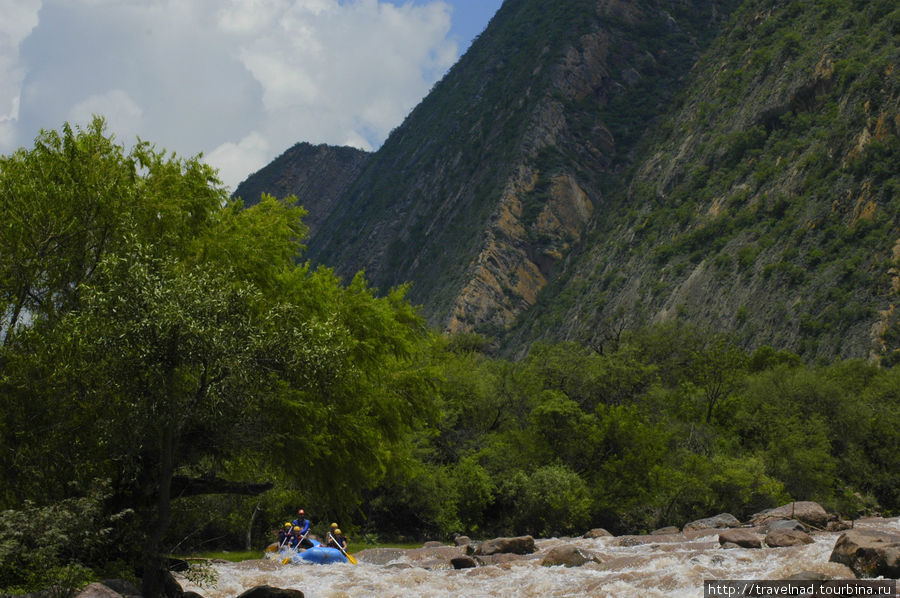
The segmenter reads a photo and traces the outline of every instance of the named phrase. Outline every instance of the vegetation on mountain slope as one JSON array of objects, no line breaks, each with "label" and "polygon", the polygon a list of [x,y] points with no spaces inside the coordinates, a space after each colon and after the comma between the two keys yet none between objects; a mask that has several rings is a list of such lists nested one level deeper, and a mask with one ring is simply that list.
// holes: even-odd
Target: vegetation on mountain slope
[{"label": "vegetation on mountain slope", "polygon": [[518,354],[538,339],[596,343],[613,331],[676,318],[735,332],[747,348],[763,343],[789,348],[810,359],[853,356],[894,360],[900,339],[896,303],[898,163],[898,11],[890,1],[773,2],[572,2],[552,4],[522,0],[506,2],[478,41],[376,153],[309,243],[311,258],[338,265],[344,277],[363,267],[379,289],[412,281],[411,298],[422,305],[429,322],[451,331],[475,331],[498,338],[508,354]]},{"label": "vegetation on mountain slope", "polygon": [[[411,299],[421,303],[430,322],[452,330],[495,328],[502,331],[535,301],[536,295],[587,228],[593,212],[604,207],[604,177],[627,161],[635,140],[674,93],[718,21],[714,5],[727,8],[728,4],[699,1],[687,3],[646,2],[634,4],[586,1],[548,3],[517,0],[504,3],[487,30],[375,154],[352,189],[309,242],[311,258],[336,265],[344,276],[361,267],[381,289],[412,280]],[[622,139],[613,139],[610,128]]]},{"label": "vegetation on mountain slope", "polygon": [[315,146],[308,143],[297,143],[260,170],[252,174],[235,189],[232,196],[240,199],[248,206],[255,205],[265,193],[275,197],[303,196],[303,206],[307,213],[304,223],[308,226],[310,236],[315,234],[324,218],[328,215],[361,171],[371,154],[351,147],[338,147],[322,144]]},{"label": "vegetation on mountain slope", "polygon": [[568,338],[585,342],[608,335],[613,328],[676,318],[737,332],[746,347],[766,343],[794,350],[809,358],[872,356],[892,361],[897,355],[896,279],[900,185],[900,100],[898,11],[892,2],[746,2],[697,66],[677,111],[643,142],[642,155],[583,246],[583,251],[545,293],[539,307],[522,318],[520,329],[506,339],[510,347],[537,337]]}]

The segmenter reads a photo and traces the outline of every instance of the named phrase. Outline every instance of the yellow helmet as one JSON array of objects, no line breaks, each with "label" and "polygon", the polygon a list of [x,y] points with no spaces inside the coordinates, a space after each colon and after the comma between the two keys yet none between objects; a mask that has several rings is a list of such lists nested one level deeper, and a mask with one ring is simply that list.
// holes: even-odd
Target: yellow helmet
[{"label": "yellow helmet", "polygon": [[338,524],[336,523],[331,523],[330,527],[333,529],[334,529],[338,528]]},{"label": "yellow helmet", "polygon": [[288,529],[289,529],[292,527],[292,523],[291,522],[287,522],[282,526],[284,527]]},{"label": "yellow helmet", "polygon": [[298,526],[296,526],[293,528],[293,532],[295,532],[299,533],[301,530],[302,529]]},{"label": "yellow helmet", "polygon": [[340,529],[335,529],[334,533],[338,535],[341,535],[342,533]]}]

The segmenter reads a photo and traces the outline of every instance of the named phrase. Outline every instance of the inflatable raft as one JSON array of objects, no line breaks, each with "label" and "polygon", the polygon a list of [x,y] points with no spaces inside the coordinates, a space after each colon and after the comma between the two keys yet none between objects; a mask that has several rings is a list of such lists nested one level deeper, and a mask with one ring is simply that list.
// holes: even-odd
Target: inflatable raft
[{"label": "inflatable raft", "polygon": [[323,546],[321,543],[313,540],[314,546],[299,552],[289,548],[267,552],[266,558],[276,559],[286,564],[295,564],[310,563],[319,564],[348,563],[348,558],[340,550]]},{"label": "inflatable raft", "polygon": [[299,554],[299,558],[305,561],[319,564],[348,563],[347,558],[339,549],[322,546],[315,546],[304,551]]}]

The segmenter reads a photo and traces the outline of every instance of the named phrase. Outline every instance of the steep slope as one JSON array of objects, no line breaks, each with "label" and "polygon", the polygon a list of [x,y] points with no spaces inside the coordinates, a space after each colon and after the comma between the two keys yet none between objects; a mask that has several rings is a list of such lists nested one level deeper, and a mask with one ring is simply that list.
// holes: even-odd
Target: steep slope
[{"label": "steep slope", "polygon": [[894,2],[769,1],[745,2],[733,21],[695,70],[680,109],[647,144],[626,190],[616,195],[608,216],[597,220],[590,241],[507,340],[510,347],[542,337],[600,343],[622,327],[677,317],[735,333],[749,346],[767,343],[801,352],[810,358],[867,357],[897,361],[900,332],[897,323],[900,193],[900,12]]},{"label": "steep slope", "polygon": [[[412,281],[412,294],[432,323],[450,331],[474,330],[497,337],[507,353],[520,353],[536,340],[573,340],[599,347],[627,328],[675,318],[733,333],[748,347],[768,344],[797,351],[811,359],[862,357],[900,363],[900,227],[900,11],[893,0],[709,0],[571,0],[560,4],[534,0],[507,0],[480,38],[375,154],[368,158],[339,198],[326,203],[309,244],[311,257],[347,276],[362,268],[379,288]],[[291,189],[307,205],[310,192]]]},{"label": "steep slope", "polygon": [[533,304],[566,255],[584,236],[595,213],[606,209],[606,177],[615,176],[629,163],[633,146],[678,88],[729,3],[706,1],[672,1],[570,0],[561,4],[536,0],[507,0],[479,39],[370,160],[346,197],[337,204],[309,243],[311,257],[348,276],[362,267],[377,287],[386,287],[412,280],[412,300],[422,303],[429,320],[445,329],[503,331]]},{"label": "steep slope", "polygon": [[247,206],[258,202],[261,194],[267,193],[277,197],[297,196],[308,213],[305,222],[310,228],[310,234],[314,235],[323,220],[332,210],[335,204],[345,193],[364,167],[371,154],[354,148],[329,146],[324,144],[314,146],[308,143],[297,143],[269,164],[251,175],[235,189],[233,196],[242,198]]}]

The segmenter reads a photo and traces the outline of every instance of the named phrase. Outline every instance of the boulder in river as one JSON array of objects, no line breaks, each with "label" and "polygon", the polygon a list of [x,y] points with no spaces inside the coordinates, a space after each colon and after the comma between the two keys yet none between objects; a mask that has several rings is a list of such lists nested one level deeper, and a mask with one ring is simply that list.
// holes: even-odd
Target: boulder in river
[{"label": "boulder in river", "polygon": [[785,547],[809,544],[815,542],[808,534],[802,531],[793,529],[774,529],[767,534],[765,538],[765,545],[772,547]]},{"label": "boulder in river", "polygon": [[722,531],[719,535],[719,541],[720,545],[733,544],[743,548],[762,548],[762,542],[759,536],[755,533],[749,530],[743,529],[729,529]]},{"label": "boulder in river", "polygon": [[122,595],[104,584],[99,582],[93,582],[88,585],[76,595],[76,598],[121,598]]},{"label": "boulder in river", "polygon": [[581,566],[589,562],[600,562],[598,558],[585,553],[577,547],[571,544],[567,544],[551,549],[541,562],[541,566],[554,566],[577,567]]},{"label": "boulder in river", "polygon": [[533,536],[520,536],[518,537],[512,537],[498,538],[480,543],[474,550],[474,555],[491,555],[499,553],[510,553],[523,555],[535,552],[535,542]]},{"label": "boulder in river", "polygon": [[694,531],[704,529],[714,529],[740,527],[742,523],[735,517],[728,513],[723,513],[714,516],[690,522],[684,525],[683,532]]},{"label": "boulder in river", "polygon": [[369,548],[353,554],[358,561],[378,565],[385,565],[404,556],[407,552],[403,549],[395,548]]},{"label": "boulder in river", "polygon": [[613,537],[613,534],[605,529],[601,528],[595,528],[583,534],[583,538],[587,539],[591,539],[603,537]]},{"label": "boulder in river", "polygon": [[837,541],[830,557],[830,561],[845,564],[852,570],[857,577],[875,577],[882,576],[893,579],[900,578],[900,535],[891,533],[862,530],[850,530],[841,534]]},{"label": "boulder in river", "polygon": [[795,530],[804,532],[808,532],[807,527],[798,521],[791,519],[784,519],[782,520],[773,520],[766,523],[762,526],[762,531],[766,533],[777,530]]},{"label": "boulder in river", "polygon": [[104,579],[98,582],[110,588],[119,594],[127,598],[136,597],[141,597],[140,589],[130,582],[123,579]]},{"label": "boulder in river", "polygon": [[476,562],[472,557],[468,556],[459,556],[451,559],[451,564],[454,569],[473,568],[477,566]]},{"label": "boulder in river", "polygon": [[304,598],[304,592],[294,589],[284,589],[266,585],[254,587],[240,594],[237,598]]},{"label": "boulder in river", "polygon": [[758,513],[752,516],[750,522],[756,526],[762,526],[772,521],[779,520],[796,520],[813,527],[823,529],[831,518],[822,506],[815,502],[809,501],[796,501],[779,507]]}]

